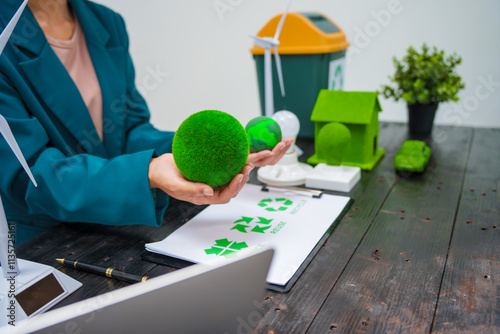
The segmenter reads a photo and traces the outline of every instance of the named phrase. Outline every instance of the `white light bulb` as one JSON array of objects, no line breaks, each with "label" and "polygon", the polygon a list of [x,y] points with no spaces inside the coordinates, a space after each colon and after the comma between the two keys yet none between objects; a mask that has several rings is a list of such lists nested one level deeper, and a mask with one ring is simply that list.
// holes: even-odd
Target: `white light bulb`
[{"label": "white light bulb", "polygon": [[296,138],[299,132],[300,128],[300,122],[297,116],[292,112],[286,110],[282,110],[277,112],[270,117],[276,121],[279,125],[281,129],[283,139],[284,138]]}]

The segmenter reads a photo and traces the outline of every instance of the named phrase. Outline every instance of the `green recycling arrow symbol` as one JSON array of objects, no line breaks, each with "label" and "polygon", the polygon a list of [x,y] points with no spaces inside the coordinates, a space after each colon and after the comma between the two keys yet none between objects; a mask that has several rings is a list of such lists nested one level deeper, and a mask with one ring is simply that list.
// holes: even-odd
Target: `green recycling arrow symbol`
[{"label": "green recycling arrow symbol", "polygon": [[243,233],[247,233],[247,231],[246,229],[250,227],[249,225],[239,224],[236,223],[238,223],[242,222],[248,224],[254,219],[252,217],[248,217],[242,216],[242,218],[234,222],[234,224],[237,224],[232,228],[231,229],[231,230],[235,229]]},{"label": "green recycling arrow symbol", "polygon": [[258,206],[262,207],[266,210],[270,212],[283,211],[287,210],[288,207],[294,203],[290,200],[285,198],[277,198],[274,200],[279,206],[273,207],[275,206],[269,206],[274,201],[271,199],[264,199],[259,202]]},{"label": "green recycling arrow symbol", "polygon": [[208,249],[204,250],[207,255],[213,254],[217,256],[223,256],[229,258],[236,257],[238,252],[242,250],[243,248],[247,248],[249,246],[244,242],[240,242],[230,241],[226,238],[215,241],[215,245]]},{"label": "green recycling arrow symbol", "polygon": [[242,218],[234,222],[235,223],[242,222],[246,222],[247,224],[251,222],[253,219],[252,217],[248,217],[242,216]]},{"label": "green recycling arrow symbol", "polygon": [[[255,218],[242,216],[242,218],[234,222],[236,225],[231,228],[231,230],[236,230],[243,233],[248,233],[248,229],[252,226],[251,225],[249,225],[254,219]],[[267,219],[263,217],[257,217],[258,221],[255,222],[256,225],[249,231],[260,233],[265,233],[264,231],[270,228],[271,227],[271,223],[274,219]],[[261,227],[257,224],[267,225],[268,226]],[[242,224],[242,223],[246,223],[247,224]]]},{"label": "green recycling arrow symbol", "polygon": [[235,229],[243,233],[247,233],[246,229],[250,227],[251,226],[246,225],[238,224],[236,225],[232,228],[230,229],[233,230]]},{"label": "green recycling arrow symbol", "polygon": [[260,221],[256,223],[261,224],[266,224],[266,225],[271,223],[273,219],[268,219],[261,217],[257,217],[259,220]]},{"label": "green recycling arrow symbol", "polygon": [[342,73],[342,69],[341,65],[338,65],[335,71],[335,77],[340,76]]},{"label": "green recycling arrow symbol", "polygon": [[271,203],[272,201],[272,199],[262,199],[258,205],[261,207],[265,207],[269,204],[266,203]]},{"label": "green recycling arrow symbol", "polygon": [[256,226],[250,231],[260,233],[265,233],[264,231],[272,227],[271,226],[271,225],[263,227],[257,226]]}]

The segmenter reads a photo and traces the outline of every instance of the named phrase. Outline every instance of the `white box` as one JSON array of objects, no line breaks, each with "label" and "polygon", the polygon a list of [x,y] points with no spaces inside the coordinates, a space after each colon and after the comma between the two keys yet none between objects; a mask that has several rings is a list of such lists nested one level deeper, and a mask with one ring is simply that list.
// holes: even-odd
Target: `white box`
[{"label": "white box", "polygon": [[305,187],[311,188],[324,189],[345,192],[349,192],[356,184],[360,180],[361,174],[361,170],[359,167],[341,166],[330,166],[320,162],[312,171],[307,174]]}]

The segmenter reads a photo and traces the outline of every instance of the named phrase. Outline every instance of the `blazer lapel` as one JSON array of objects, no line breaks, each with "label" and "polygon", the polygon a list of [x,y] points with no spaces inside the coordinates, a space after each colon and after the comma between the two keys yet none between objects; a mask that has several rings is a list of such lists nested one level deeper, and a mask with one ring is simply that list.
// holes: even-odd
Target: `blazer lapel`
[{"label": "blazer lapel", "polygon": [[47,107],[48,111],[52,113],[79,143],[77,153],[88,153],[103,157],[108,157],[108,152],[95,133],[95,128],[87,108],[76,86],[61,62],[48,43],[32,12],[27,8],[24,12],[15,30],[15,37],[12,41],[17,47],[24,51],[28,56],[31,52],[33,58],[25,60],[19,62],[19,66],[31,84],[32,88]]}]

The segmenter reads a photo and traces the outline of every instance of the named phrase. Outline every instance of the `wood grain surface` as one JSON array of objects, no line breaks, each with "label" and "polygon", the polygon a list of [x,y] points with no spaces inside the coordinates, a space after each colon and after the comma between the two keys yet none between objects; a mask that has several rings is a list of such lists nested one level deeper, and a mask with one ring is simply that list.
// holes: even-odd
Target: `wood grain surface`
[{"label": "wood grain surface", "polygon": [[[428,169],[422,174],[396,174],[393,167],[393,158],[403,141],[409,138],[406,124],[381,123],[380,145],[387,153],[372,171],[363,171],[361,181],[349,194],[356,202],[327,240],[289,293],[269,292],[260,302],[257,317],[252,313],[256,333],[497,333],[500,329],[500,197],[500,130],[437,126],[427,141],[433,150]],[[172,199],[160,228],[139,225],[119,227],[80,223],[62,224],[18,247],[18,257],[51,265],[82,282],[84,286],[55,307],[59,307],[129,285],[117,280],[74,270],[57,264],[54,258],[64,258],[117,268],[138,275],[160,276],[176,269],[140,260],[145,243],[161,240],[205,208]],[[313,142],[301,140],[297,143],[304,150],[303,161],[314,152]],[[254,170],[250,182],[257,183]]]}]

